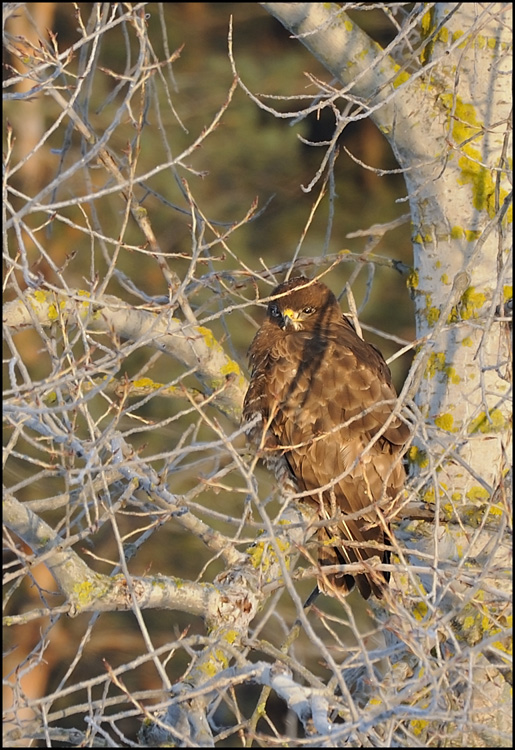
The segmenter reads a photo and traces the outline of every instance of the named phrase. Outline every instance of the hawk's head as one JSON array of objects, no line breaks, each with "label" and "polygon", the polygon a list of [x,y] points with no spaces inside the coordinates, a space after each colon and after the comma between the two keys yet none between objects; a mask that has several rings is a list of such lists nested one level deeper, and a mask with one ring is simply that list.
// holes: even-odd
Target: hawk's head
[{"label": "hawk's head", "polygon": [[332,320],[340,320],[342,316],[341,309],[335,296],[325,284],[302,276],[294,278],[282,283],[274,289],[271,296],[277,297],[268,303],[268,317],[271,322],[282,329],[291,331],[308,330],[325,326]]}]

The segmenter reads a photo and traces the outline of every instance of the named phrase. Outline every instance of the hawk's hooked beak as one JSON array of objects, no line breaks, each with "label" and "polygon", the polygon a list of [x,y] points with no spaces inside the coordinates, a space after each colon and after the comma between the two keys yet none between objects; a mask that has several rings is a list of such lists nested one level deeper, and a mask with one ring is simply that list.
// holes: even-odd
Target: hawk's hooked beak
[{"label": "hawk's hooked beak", "polygon": [[295,311],[290,308],[286,308],[283,312],[283,321],[284,323],[283,328],[293,327],[294,330],[298,330],[300,326],[300,322],[299,313]]}]

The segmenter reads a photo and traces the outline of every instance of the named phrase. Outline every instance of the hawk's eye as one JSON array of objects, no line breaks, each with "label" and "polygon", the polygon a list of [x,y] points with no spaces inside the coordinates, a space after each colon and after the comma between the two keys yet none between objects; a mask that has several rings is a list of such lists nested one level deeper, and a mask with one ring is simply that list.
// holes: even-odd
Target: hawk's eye
[{"label": "hawk's eye", "polygon": [[269,308],[270,315],[275,318],[280,317],[280,312],[277,304],[274,303],[270,303]]},{"label": "hawk's eye", "polygon": [[307,315],[309,315],[315,312],[315,308],[309,306],[304,308],[302,312]]}]

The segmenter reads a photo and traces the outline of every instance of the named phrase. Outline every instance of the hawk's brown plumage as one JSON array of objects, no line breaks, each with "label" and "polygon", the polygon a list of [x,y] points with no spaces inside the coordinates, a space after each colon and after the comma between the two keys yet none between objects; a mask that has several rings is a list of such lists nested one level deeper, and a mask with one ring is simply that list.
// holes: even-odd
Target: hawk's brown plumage
[{"label": "hawk's brown plumage", "polygon": [[[276,459],[284,456],[298,492],[314,490],[307,500],[316,507],[320,519],[335,519],[318,532],[320,565],[331,565],[365,561],[376,555],[385,563],[390,557],[381,547],[388,543],[387,527],[378,504],[388,507],[401,490],[406,477],[400,455],[409,434],[408,426],[392,413],[396,398],[389,369],[379,351],[359,337],[350,323],[342,314],[335,296],[324,284],[300,276],[279,285],[271,294],[275,299],[269,303],[267,318],[253,340],[250,349],[251,382],[244,401],[244,418],[249,421],[258,413],[263,419],[251,432],[251,439],[261,445],[265,461],[272,467],[285,464]],[[356,582],[364,598],[372,592],[379,596],[389,576],[370,567],[369,571],[352,576],[340,574],[322,576],[320,583],[322,589],[350,590]],[[388,426],[377,436],[389,419]]]}]

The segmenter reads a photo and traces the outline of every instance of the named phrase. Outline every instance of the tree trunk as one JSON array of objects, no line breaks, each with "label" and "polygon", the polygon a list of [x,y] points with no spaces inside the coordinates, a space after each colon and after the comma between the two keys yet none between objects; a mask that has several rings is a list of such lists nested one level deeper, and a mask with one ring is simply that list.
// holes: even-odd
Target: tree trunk
[{"label": "tree trunk", "polygon": [[[511,13],[509,4],[437,3],[425,14],[417,5],[412,12],[411,55],[398,43],[386,53],[336,5],[316,3],[265,3],[261,4],[293,33],[342,84],[342,98],[353,96],[387,138],[405,175],[412,218],[413,268],[408,281],[415,303],[419,350],[402,395],[412,398],[416,438],[410,450],[411,486],[420,498],[435,507],[435,521],[401,524],[396,536],[400,545],[417,551],[410,559],[416,566],[427,565],[427,575],[402,577],[402,589],[424,593],[421,627],[436,653],[448,652],[457,660],[448,671],[449,728],[468,700],[468,730],[458,735],[465,745],[496,744],[511,736],[506,669],[502,655],[505,645],[492,637],[507,625],[506,596],[510,549],[507,536],[509,491],[508,482],[511,431],[510,338],[503,310],[511,294],[511,195],[508,177],[511,101]],[[413,655],[418,636],[400,632]],[[416,734],[428,731],[426,723],[412,727]],[[443,513],[450,523],[438,523]],[[431,705],[427,698],[418,707]]]}]

